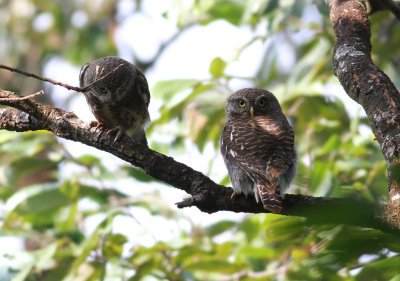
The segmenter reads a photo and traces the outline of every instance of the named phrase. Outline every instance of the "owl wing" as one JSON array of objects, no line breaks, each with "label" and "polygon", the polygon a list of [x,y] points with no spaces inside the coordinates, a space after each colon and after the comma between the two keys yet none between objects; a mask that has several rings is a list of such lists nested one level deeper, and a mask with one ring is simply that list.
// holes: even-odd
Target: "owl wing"
[{"label": "owl wing", "polygon": [[226,124],[221,137],[222,141],[225,145],[226,157],[233,162],[245,172],[247,176],[251,178],[258,188],[258,194],[255,193],[256,199],[261,199],[265,208],[275,212],[281,212],[281,198],[279,190],[279,176],[285,172],[292,161],[294,150],[294,134],[292,128],[285,117],[281,118],[268,118],[264,116],[258,116],[252,119],[231,121]]},{"label": "owl wing", "polygon": [[150,102],[150,94],[146,77],[145,76],[139,69],[136,69],[136,78],[135,76],[136,81],[135,82],[136,92],[141,96],[146,107],[147,108]]},{"label": "owl wing", "polygon": [[228,156],[229,154],[227,147],[224,143],[222,136],[220,140],[221,151],[225,164],[227,168],[234,192],[237,194],[243,193],[247,196],[249,194],[253,194],[257,191],[257,187],[249,176],[247,175],[245,171],[238,166],[235,162],[230,159],[232,158]]}]

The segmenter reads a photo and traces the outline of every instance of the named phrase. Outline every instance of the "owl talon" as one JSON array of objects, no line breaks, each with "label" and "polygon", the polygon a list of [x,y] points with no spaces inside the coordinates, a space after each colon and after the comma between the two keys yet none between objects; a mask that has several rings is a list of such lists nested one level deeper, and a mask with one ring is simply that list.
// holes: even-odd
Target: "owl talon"
[{"label": "owl talon", "polygon": [[[90,128],[93,132],[93,128],[114,137],[114,142],[118,141],[124,133],[130,137],[129,132],[125,132],[127,128],[143,128],[150,119],[148,108],[150,100],[150,93],[145,75],[134,65],[127,61],[114,56],[107,56],[90,62],[82,66],[79,76],[80,87],[84,89],[83,93],[90,108],[98,122],[94,121],[90,122]],[[144,131],[139,140],[142,143],[147,144],[145,138]]]},{"label": "owl talon", "polygon": [[238,195],[239,194],[235,192],[234,191],[230,197],[230,200],[234,200]]},{"label": "owl talon", "polygon": [[97,121],[90,121],[89,125],[91,128],[95,128],[96,132],[98,130],[104,130],[104,123],[101,123]]},{"label": "owl talon", "polygon": [[112,128],[114,129],[110,129],[107,131],[107,135],[112,136],[110,137],[115,136],[113,143],[114,141],[114,143],[120,139],[123,133],[123,131],[121,129],[117,128]]},{"label": "owl talon", "polygon": [[[221,134],[220,141],[221,152],[231,180],[233,190],[242,195],[254,195],[257,203],[261,201],[265,209],[275,213],[282,213],[282,195],[293,180],[296,172],[296,152],[294,142],[294,130],[283,113],[278,101],[272,93],[264,89],[246,88],[233,93],[228,99],[225,108],[227,120]],[[231,195],[231,199],[235,198],[236,192]]]}]

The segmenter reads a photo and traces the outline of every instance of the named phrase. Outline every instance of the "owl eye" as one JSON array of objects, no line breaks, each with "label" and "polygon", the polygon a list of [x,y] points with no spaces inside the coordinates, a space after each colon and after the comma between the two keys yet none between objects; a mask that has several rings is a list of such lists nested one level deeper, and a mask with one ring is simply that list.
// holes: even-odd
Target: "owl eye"
[{"label": "owl eye", "polygon": [[98,89],[101,91],[99,92],[106,93],[107,91],[107,89],[102,87]]},{"label": "owl eye", "polygon": [[258,105],[262,107],[265,106],[266,103],[264,99],[260,99],[258,102]]},{"label": "owl eye", "polygon": [[240,107],[244,107],[246,104],[247,103],[243,100],[239,100],[238,103],[238,104]]},{"label": "owl eye", "polygon": [[119,89],[120,90],[124,90],[126,87],[124,84],[120,86]]}]

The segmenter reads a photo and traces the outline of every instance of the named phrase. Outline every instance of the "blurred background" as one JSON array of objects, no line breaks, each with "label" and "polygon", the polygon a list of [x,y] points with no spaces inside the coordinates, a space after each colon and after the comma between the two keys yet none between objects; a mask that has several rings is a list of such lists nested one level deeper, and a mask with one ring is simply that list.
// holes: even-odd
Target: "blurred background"
[{"label": "blurred background", "polygon": [[[290,192],[318,196],[352,197],[378,203],[388,200],[386,165],[361,107],[347,96],[333,74],[331,58],[335,38],[324,1],[258,0],[73,0],[69,1],[19,0],[0,0],[0,63],[77,86],[80,67],[85,63],[103,56],[116,55],[136,64],[146,75],[151,91],[150,111],[152,122],[147,131],[150,147],[202,172],[218,183],[229,186],[230,182],[219,150],[218,139],[225,121],[224,108],[226,97],[242,87],[264,87],[276,95],[295,129],[299,161],[298,174]],[[179,210],[174,204],[188,195],[149,176],[111,155],[84,145],[60,139],[45,131],[20,133],[0,131],[0,280],[341,280],[400,280],[400,245],[397,237],[377,230],[343,225],[315,225],[303,218],[266,214],[236,214],[229,211],[206,215],[195,208]],[[0,88],[25,95],[44,89],[46,94],[37,100],[72,111],[86,122],[95,120],[81,94],[0,69]],[[377,12],[370,17],[374,60],[400,88],[400,23],[388,12]]]}]

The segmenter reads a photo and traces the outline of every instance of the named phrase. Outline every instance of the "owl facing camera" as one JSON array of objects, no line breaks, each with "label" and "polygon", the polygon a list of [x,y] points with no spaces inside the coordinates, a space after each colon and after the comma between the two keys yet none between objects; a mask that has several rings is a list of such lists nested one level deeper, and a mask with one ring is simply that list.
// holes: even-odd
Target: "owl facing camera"
[{"label": "owl facing camera", "polygon": [[220,139],[221,152],[225,162],[234,191],[232,198],[239,194],[254,194],[257,202],[261,201],[265,209],[278,214],[282,211],[282,196],[293,180],[296,173],[297,158],[294,143],[294,130],[283,113],[279,103],[275,96],[267,90],[254,88],[246,88],[233,93],[226,102],[226,110],[227,122],[223,129]]}]

